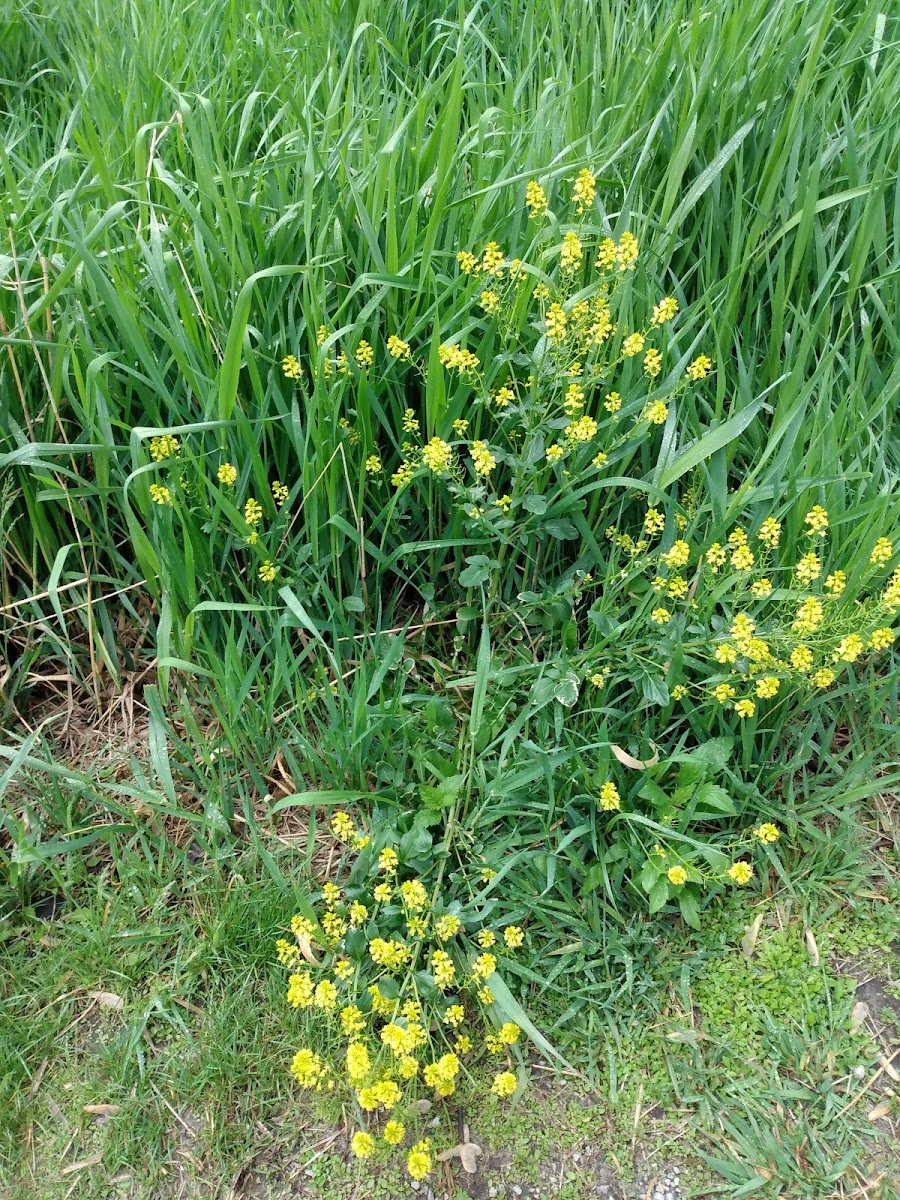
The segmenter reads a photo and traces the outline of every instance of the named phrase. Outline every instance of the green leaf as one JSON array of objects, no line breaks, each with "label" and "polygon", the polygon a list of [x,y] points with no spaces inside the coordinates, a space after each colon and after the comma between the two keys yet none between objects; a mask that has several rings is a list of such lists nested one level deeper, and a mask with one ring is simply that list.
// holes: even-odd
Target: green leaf
[{"label": "green leaf", "polygon": [[541,530],[547,533],[552,537],[562,540],[572,540],[578,538],[578,532],[576,526],[569,520],[564,518],[546,520],[541,526]]},{"label": "green leaf", "polygon": [[685,887],[678,895],[679,908],[682,916],[685,921],[691,928],[701,929],[699,908],[696,897],[693,892]]},{"label": "green leaf", "polygon": [[659,911],[666,903],[669,897],[669,882],[665,876],[660,876],[649,892],[649,912],[651,915]]},{"label": "green leaf", "polygon": [[752,402],[721,425],[711,429],[701,436],[696,442],[681,453],[664,469],[655,481],[660,488],[666,489],[688,472],[739,437],[756,417],[763,405],[763,400],[759,399]]},{"label": "green leaf", "polygon": [[708,812],[715,814],[734,815],[737,811],[728,792],[723,788],[713,783],[704,783],[698,789],[696,795],[696,803],[695,816],[702,816]]}]

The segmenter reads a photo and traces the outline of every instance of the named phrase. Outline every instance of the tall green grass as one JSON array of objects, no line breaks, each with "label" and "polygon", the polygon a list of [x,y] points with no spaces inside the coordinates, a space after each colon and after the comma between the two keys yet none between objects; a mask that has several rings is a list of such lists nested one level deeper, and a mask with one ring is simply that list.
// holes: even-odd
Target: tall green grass
[{"label": "tall green grass", "polygon": [[[412,404],[430,435],[448,399],[433,372],[422,386],[399,372],[356,385],[322,382],[314,330],[325,322],[345,346],[400,330],[427,358],[462,292],[454,254],[494,238],[511,249],[528,239],[522,199],[526,180],[537,174],[560,193],[583,164],[598,173],[597,232],[637,231],[644,249],[635,294],[675,293],[685,312],[678,352],[707,347],[718,363],[714,387],[686,398],[657,458],[644,454],[635,471],[651,483],[703,432],[765,397],[760,411],[739,437],[703,460],[697,474],[714,526],[723,525],[738,482],[759,502],[826,498],[836,529],[891,525],[897,520],[898,258],[898,23],[877,4],[696,3],[472,5],[450,13],[422,3],[245,6],[237,3],[108,5],[22,4],[8,14],[0,57],[6,137],[0,162],[7,237],[0,249],[2,348],[0,363],[0,622],[9,672],[3,695],[8,717],[40,676],[64,673],[95,688],[132,665],[119,622],[151,623],[165,700],[174,669],[198,672],[217,722],[261,769],[269,752],[265,732],[287,719],[293,738],[343,746],[340,770],[330,752],[318,757],[323,782],[363,772],[372,701],[388,683],[358,683],[359,645],[379,651],[371,636],[419,620],[445,567],[463,556],[429,506],[407,505],[398,529],[346,468],[337,420],[352,410],[366,448],[396,447],[403,409]],[[254,559],[242,570],[219,534],[230,512],[161,514],[148,502],[148,438],[165,430],[179,435],[192,468],[229,458],[258,495],[276,475],[293,489],[280,557],[315,582],[294,601],[256,586]],[[347,658],[355,674],[342,696],[359,729],[345,737],[330,714],[319,731],[291,720],[317,661],[343,679]],[[282,377],[277,360],[290,351],[313,371],[297,391]],[[433,647],[443,658],[461,652],[441,626]]]}]

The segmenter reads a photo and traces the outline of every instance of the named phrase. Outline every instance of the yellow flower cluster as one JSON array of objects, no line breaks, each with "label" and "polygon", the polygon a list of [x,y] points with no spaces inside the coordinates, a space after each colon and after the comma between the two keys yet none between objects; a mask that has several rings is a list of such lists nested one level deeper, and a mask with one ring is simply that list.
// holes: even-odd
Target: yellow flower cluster
[{"label": "yellow flower cluster", "polygon": [[[287,1002],[325,1026],[324,1042],[341,1048],[325,1056],[308,1046],[296,1051],[290,1071],[301,1088],[348,1089],[366,1119],[350,1140],[352,1154],[365,1159],[376,1152],[380,1137],[388,1148],[401,1146],[408,1129],[421,1119],[418,1099],[424,1093],[447,1099],[456,1092],[463,1069],[463,1057],[481,1046],[484,1052],[511,1056],[522,1034],[515,1021],[499,1020],[490,984],[498,969],[498,958],[487,948],[496,946],[501,935],[490,928],[473,931],[471,944],[460,914],[437,910],[421,878],[401,878],[401,858],[392,846],[382,847],[364,882],[344,889],[331,879],[322,886],[319,916],[296,914],[289,924],[297,943],[282,938],[275,944],[278,961],[289,968]],[[367,844],[346,812],[338,809],[331,818],[331,833],[344,845],[361,848]],[[412,1179],[424,1179],[433,1167],[429,1141],[417,1141],[407,1153],[406,1166]],[[495,1075],[491,1091],[500,1098],[510,1097],[526,1080],[508,1070]],[[507,954],[523,946],[526,931],[517,924],[502,928],[502,942]],[[422,996],[419,982],[427,970],[444,998],[435,1007],[429,985]],[[366,942],[351,942],[353,928],[365,928]],[[493,872],[485,868],[481,882],[489,882]]]}]

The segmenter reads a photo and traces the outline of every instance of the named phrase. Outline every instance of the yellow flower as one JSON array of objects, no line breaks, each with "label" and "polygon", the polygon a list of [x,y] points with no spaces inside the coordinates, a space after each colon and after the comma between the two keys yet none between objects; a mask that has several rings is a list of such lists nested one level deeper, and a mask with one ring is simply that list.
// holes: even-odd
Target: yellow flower
[{"label": "yellow flower", "polygon": [[507,494],[505,494],[497,498],[495,502],[497,507],[502,511],[500,512],[508,513],[512,505],[511,497]]},{"label": "yellow flower", "polygon": [[568,320],[562,306],[555,303],[548,308],[545,318],[545,327],[546,335],[549,340],[562,340],[566,338]]},{"label": "yellow flower", "polygon": [[546,452],[546,457],[549,462],[557,462],[564,457],[565,451],[564,447],[558,443],[556,443],[548,448]]},{"label": "yellow flower", "polygon": [[306,972],[290,975],[287,996],[287,1003],[293,1007],[308,1007],[312,1006],[315,987],[312,978]]},{"label": "yellow flower", "polygon": [[320,323],[316,333],[316,343],[318,347],[321,347],[327,339],[328,335],[328,330],[326,325]]},{"label": "yellow flower", "polygon": [[540,301],[546,300],[550,294],[550,290],[548,286],[542,283],[537,283],[534,288],[533,293],[534,298]]},{"label": "yellow flower", "polygon": [[733,863],[728,869],[727,874],[737,885],[741,886],[749,882],[754,873],[752,866],[744,860],[740,860]]},{"label": "yellow flower", "polygon": [[531,220],[536,220],[546,215],[548,211],[548,201],[545,191],[536,181],[532,180],[526,186],[525,198]]},{"label": "yellow flower", "polygon": [[418,1061],[409,1055],[400,1060],[399,1071],[401,1077],[408,1080],[414,1078],[418,1072],[419,1066]]},{"label": "yellow flower", "polygon": [[864,643],[861,637],[857,634],[850,634],[842,639],[833,655],[834,661],[844,661],[850,663],[854,662],[863,653],[864,647]]},{"label": "yellow flower", "polygon": [[275,566],[271,560],[265,560],[259,570],[259,579],[263,582],[272,582],[275,578],[276,574],[276,570]]},{"label": "yellow flower", "polygon": [[237,469],[229,462],[224,462],[218,469],[217,474],[217,478],[219,482],[227,486],[233,485],[237,478]]},{"label": "yellow flower", "polygon": [[441,1020],[455,1028],[459,1026],[463,1021],[465,1016],[463,1007],[457,1004],[447,1008]]},{"label": "yellow flower", "polygon": [[756,683],[756,692],[757,696],[764,699],[771,698],[777,695],[780,687],[780,681],[777,677],[771,676],[765,676],[758,679]]},{"label": "yellow flower", "polygon": [[363,1131],[357,1131],[351,1140],[351,1148],[353,1155],[359,1158],[365,1158],[370,1156],[374,1153],[375,1145],[374,1140],[371,1135]]},{"label": "yellow flower", "polygon": [[448,941],[457,935],[462,928],[462,924],[459,918],[452,914],[446,914],[436,921],[434,928],[435,936],[441,941]]},{"label": "yellow flower", "polygon": [[496,959],[491,953],[483,953],[476,958],[472,966],[472,976],[476,979],[480,979],[486,981],[494,974],[496,967]]},{"label": "yellow flower", "polygon": [[289,494],[289,489],[277,479],[272,482],[271,487],[273,498],[278,506],[282,507],[288,498]]},{"label": "yellow flower", "polygon": [[355,828],[351,819],[345,811],[341,810],[336,810],[331,819],[330,825],[332,833],[337,839],[343,843],[349,842],[353,837],[355,833]]},{"label": "yellow flower", "polygon": [[397,1120],[393,1119],[386,1123],[383,1133],[384,1139],[387,1144],[393,1146],[399,1145],[403,1141],[405,1134],[405,1127],[403,1123]]},{"label": "yellow flower", "polygon": [[641,414],[643,420],[647,420],[650,424],[659,425],[664,424],[668,416],[668,407],[663,401],[660,400],[647,404]]},{"label": "yellow flower", "polygon": [[598,429],[597,422],[588,415],[583,415],[575,421],[569,424],[564,431],[566,439],[573,444],[588,442],[596,435]]},{"label": "yellow flower", "polygon": [[379,883],[373,890],[373,896],[376,902],[381,903],[387,903],[391,900],[393,892],[389,883]]},{"label": "yellow flower", "polygon": [[319,1056],[309,1049],[301,1049],[294,1056],[290,1069],[293,1076],[302,1087],[311,1088],[316,1087],[327,1073],[328,1069]]},{"label": "yellow flower", "polygon": [[491,289],[487,289],[481,293],[479,300],[480,305],[485,312],[490,315],[494,315],[499,311],[501,303],[500,296],[497,292]]},{"label": "yellow flower", "polygon": [[433,437],[427,445],[422,449],[422,460],[425,466],[435,474],[442,475],[453,469],[453,451],[449,444],[438,437]]},{"label": "yellow flower", "polygon": [[580,240],[575,232],[569,231],[564,236],[560,253],[560,265],[564,273],[571,273],[578,269],[582,263],[583,255],[583,248]]},{"label": "yellow flower", "polygon": [[677,865],[670,868],[667,873],[668,880],[675,886],[681,886],[686,882],[688,877],[686,870],[682,867]]},{"label": "yellow flower", "polygon": [[731,558],[731,564],[735,570],[749,570],[753,567],[754,561],[753,554],[748,545],[740,545],[735,548]]},{"label": "yellow flower", "polygon": [[386,968],[390,971],[396,971],[406,964],[410,957],[410,947],[403,943],[395,940],[386,940],[379,937],[370,940],[368,946],[370,956],[375,963]]},{"label": "yellow flower", "polygon": [[350,1037],[362,1032],[365,1027],[365,1019],[363,1014],[359,1008],[355,1005],[348,1005],[341,1009],[340,1018],[342,1029],[345,1036]]},{"label": "yellow flower", "polygon": [[768,823],[762,824],[753,831],[755,836],[764,843],[768,844],[772,844],[780,838],[780,832],[774,824]]},{"label": "yellow flower", "polygon": [[755,715],[756,707],[755,703],[749,699],[742,699],[737,701],[734,707],[737,714],[742,718],[749,718]]},{"label": "yellow flower", "polygon": [[150,454],[154,461],[159,462],[167,458],[176,456],[181,448],[178,439],[169,434],[151,438],[150,445]]},{"label": "yellow flower", "polygon": [[297,359],[292,353],[283,358],[281,363],[283,372],[286,378],[294,380],[299,378],[301,373],[300,365]]},{"label": "yellow flower", "polygon": [[314,1002],[315,1006],[328,1010],[332,1009],[336,1006],[337,996],[337,990],[334,984],[329,980],[322,980],[316,985],[314,996]]},{"label": "yellow flower", "polygon": [[477,995],[478,999],[483,1005],[488,1006],[492,1004],[494,1000],[493,994],[489,987],[484,986],[478,989]]},{"label": "yellow flower", "polygon": [[476,936],[476,940],[481,948],[488,949],[495,945],[496,941],[496,936],[493,931],[482,929]]},{"label": "yellow flower", "polygon": [[381,852],[378,859],[378,866],[381,871],[387,874],[395,874],[399,861],[397,853],[391,847],[386,847]]},{"label": "yellow flower", "polygon": [[172,504],[171,492],[167,487],[157,484],[151,484],[149,490],[151,499],[153,503],[161,506]]},{"label": "yellow flower", "polygon": [[467,1035],[464,1034],[457,1037],[454,1043],[454,1047],[457,1052],[461,1054],[469,1053],[472,1048],[472,1043],[471,1038]]},{"label": "yellow flower", "polygon": [[846,588],[847,578],[845,572],[838,570],[827,576],[824,585],[826,590],[834,597],[840,596]]},{"label": "yellow flower", "polygon": [[712,360],[704,354],[699,356],[688,365],[686,373],[689,379],[693,381],[697,381],[706,378],[712,369]]},{"label": "yellow flower", "polygon": [[440,1096],[445,1097],[454,1094],[456,1078],[461,1066],[459,1059],[455,1054],[450,1053],[442,1056],[437,1062],[427,1065],[423,1071],[423,1077],[426,1084],[436,1090]]},{"label": "yellow flower", "polygon": [[524,932],[519,926],[511,925],[504,928],[504,940],[507,947],[513,949],[521,947],[524,941]]},{"label": "yellow flower", "polygon": [[364,468],[367,474],[372,475],[376,475],[382,472],[383,466],[380,458],[376,455],[371,455],[365,461]]},{"label": "yellow flower", "polygon": [[608,457],[605,452],[599,451],[594,457],[591,462],[591,465],[598,470],[602,469],[608,462]]},{"label": "yellow flower", "polygon": [[666,297],[653,308],[651,324],[657,326],[665,323],[673,319],[679,308],[678,302],[674,298]]},{"label": "yellow flower", "polygon": [[[476,371],[479,366],[479,360],[475,354],[455,344],[448,344],[444,343],[439,346],[438,354],[440,363],[449,370],[456,370],[460,375]],[[408,427],[404,423],[404,428]]]},{"label": "yellow flower", "polygon": [[471,453],[475,475],[486,477],[490,474],[496,465],[496,459],[490,452],[488,444],[480,440],[475,440],[471,446]]},{"label": "yellow flower", "polygon": [[763,521],[758,534],[758,539],[771,548],[777,547],[779,543],[781,534],[781,523],[770,516]]},{"label": "yellow flower", "polygon": [[520,1033],[520,1029],[515,1023],[507,1022],[502,1025],[497,1036],[504,1045],[511,1045],[516,1043]]},{"label": "yellow flower", "polygon": [[671,614],[669,610],[663,607],[656,607],[650,614],[650,620],[659,625],[666,625],[671,619]]},{"label": "yellow flower", "polygon": [[821,506],[816,504],[806,515],[804,520],[807,527],[806,531],[809,536],[824,536],[828,528],[828,512]]},{"label": "yellow flower", "polygon": [[457,261],[464,274],[471,275],[477,275],[481,269],[479,262],[476,256],[467,251],[460,251],[457,255]]},{"label": "yellow flower", "polygon": [[646,352],[643,367],[644,371],[650,378],[654,378],[659,375],[662,365],[662,357],[660,352],[656,349],[651,347]]},{"label": "yellow flower", "polygon": [[506,1071],[497,1074],[494,1078],[491,1088],[491,1092],[501,1098],[506,1098],[513,1095],[517,1086],[516,1076],[511,1071]]},{"label": "yellow flower", "polygon": [[638,355],[643,351],[645,343],[643,335],[638,331],[627,336],[624,340],[622,347],[622,352],[625,357],[632,357]]},{"label": "yellow flower", "polygon": [[442,991],[446,990],[455,980],[455,968],[449,955],[444,950],[435,950],[432,955],[431,964],[435,985]]},{"label": "yellow flower", "polygon": [[371,1065],[369,1054],[366,1045],[361,1042],[351,1042],[347,1048],[346,1057],[346,1067],[348,1079],[352,1082],[363,1079],[370,1073]]},{"label": "yellow flower", "polygon": [[414,1180],[419,1181],[424,1180],[431,1170],[432,1166],[432,1161],[430,1153],[430,1142],[427,1138],[413,1145],[407,1156],[407,1171]]},{"label": "yellow flower", "polygon": [[605,811],[618,811],[621,807],[621,798],[618,790],[614,782],[608,781],[601,786],[599,794],[599,800],[601,808]]},{"label": "yellow flower", "polygon": [[813,654],[807,646],[800,644],[790,653],[790,663],[797,671],[806,671],[810,670],[813,664]]},{"label": "yellow flower", "polygon": [[247,524],[252,526],[257,524],[262,520],[263,512],[260,503],[251,497],[246,502],[244,509],[244,518]]},{"label": "yellow flower", "polygon": [[661,532],[665,525],[665,518],[656,508],[649,508],[646,513],[644,519],[644,527],[649,535],[654,535]]},{"label": "yellow flower", "polygon": [[889,561],[893,554],[893,546],[891,541],[884,537],[880,537],[876,542],[870,557],[870,564],[877,566],[883,566]]},{"label": "yellow flower", "polygon": [[567,389],[563,403],[563,408],[567,415],[574,416],[583,408],[585,392],[578,382],[572,382]]},{"label": "yellow flower", "polygon": [[583,214],[585,210],[593,204],[596,192],[596,179],[590,170],[583,168],[576,177],[573,186],[572,199],[578,214]]},{"label": "yellow flower", "polygon": [[366,340],[361,339],[354,354],[357,363],[361,368],[365,369],[371,366],[374,360],[374,354],[371,346]]},{"label": "yellow flower", "polygon": [[755,621],[745,613],[739,613],[733,619],[730,631],[731,637],[739,644],[752,636],[756,627]]},{"label": "yellow flower", "polygon": [[811,596],[804,599],[798,607],[796,616],[792,624],[793,631],[802,635],[816,632],[821,625],[824,618],[824,609],[821,601],[816,597]]},{"label": "yellow flower", "polygon": [[871,648],[876,651],[884,649],[891,645],[895,638],[895,632],[889,627],[880,627],[873,631],[871,637]]},{"label": "yellow flower", "polygon": [[410,344],[396,335],[390,335],[387,341],[387,349],[390,356],[396,359],[408,359],[410,356]]},{"label": "yellow flower", "polygon": [[732,700],[736,694],[734,687],[726,683],[721,683],[712,688],[712,695],[720,704],[725,704]]},{"label": "yellow flower", "polygon": [[800,559],[795,568],[795,574],[797,579],[802,583],[807,584],[818,578],[821,572],[821,561],[815,553],[811,552],[805,555]]},{"label": "yellow flower", "polygon": [[821,688],[829,687],[835,678],[835,672],[828,668],[821,668],[812,674],[811,681],[814,686]]},{"label": "yellow flower", "polygon": [[492,241],[486,246],[482,256],[481,266],[484,271],[491,275],[496,277],[502,275],[503,269],[504,256],[502,250],[496,242]]},{"label": "yellow flower", "polygon": [[637,239],[631,232],[626,231],[620,238],[616,251],[616,262],[619,270],[624,271],[633,268],[638,258],[639,252],[639,247]]},{"label": "yellow flower", "polygon": [[714,573],[718,573],[719,569],[723,566],[727,558],[727,554],[725,548],[720,544],[716,542],[711,545],[707,551],[705,558],[707,564]]},{"label": "yellow flower", "polygon": [[350,926],[357,927],[365,923],[368,917],[368,911],[365,905],[357,901],[353,901],[350,906],[349,910]]},{"label": "yellow flower", "polygon": [[728,642],[724,642],[717,647],[714,653],[714,657],[717,662],[725,664],[728,663],[733,663],[737,661],[738,653],[736,648]]},{"label": "yellow flower", "polygon": [[400,890],[402,900],[407,907],[414,911],[422,910],[428,903],[426,888],[419,880],[409,880],[401,884]]},{"label": "yellow flower", "polygon": [[771,581],[767,576],[754,581],[751,585],[751,591],[754,596],[759,599],[764,599],[772,595],[773,586]]},{"label": "yellow flower", "polygon": [[688,542],[684,540],[677,540],[667,552],[661,554],[661,561],[665,563],[670,569],[680,569],[684,567],[688,564],[690,557],[690,546]]},{"label": "yellow flower", "polygon": [[688,689],[685,685],[679,684],[674,687],[671,692],[671,698],[675,701],[679,701],[685,698],[688,694]]},{"label": "yellow flower", "polygon": [[887,608],[892,612],[900,606],[900,568],[898,566],[890,577],[882,595],[882,601]]}]

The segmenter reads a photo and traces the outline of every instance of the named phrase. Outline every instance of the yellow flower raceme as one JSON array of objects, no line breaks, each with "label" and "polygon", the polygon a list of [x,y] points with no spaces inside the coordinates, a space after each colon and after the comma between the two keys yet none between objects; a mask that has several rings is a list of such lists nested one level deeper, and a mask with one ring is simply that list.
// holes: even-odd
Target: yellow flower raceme
[{"label": "yellow flower raceme", "polygon": [[573,185],[572,199],[578,214],[580,215],[593,204],[596,193],[596,179],[590,170],[584,168],[577,175]]},{"label": "yellow flower raceme", "polygon": [[454,463],[452,446],[438,437],[433,437],[427,445],[422,449],[422,460],[425,466],[435,474],[440,475],[445,474],[452,470]]},{"label": "yellow flower raceme", "polygon": [[688,365],[686,374],[691,381],[698,381],[707,377],[712,369],[712,360],[705,354],[699,356]]},{"label": "yellow flower raceme", "polygon": [[387,349],[390,356],[396,359],[408,359],[410,356],[410,344],[396,335],[390,335],[387,341]]},{"label": "yellow flower raceme", "polygon": [[217,469],[217,478],[220,483],[227,486],[232,486],[235,482],[238,474],[236,468],[229,462],[225,462]]},{"label": "yellow flower raceme", "polygon": [[654,306],[652,314],[651,324],[655,326],[660,325],[672,320],[677,312],[679,307],[677,301],[673,298],[667,297]]},{"label": "yellow flower raceme", "polygon": [[560,265],[564,273],[573,273],[580,267],[583,259],[583,248],[580,240],[574,232],[570,231],[564,235],[560,253]]},{"label": "yellow flower raceme", "polygon": [[546,215],[549,209],[547,196],[542,186],[533,180],[527,183],[525,197],[530,219],[536,220]]},{"label": "yellow flower raceme", "polygon": [[172,501],[171,493],[169,489],[163,485],[155,484],[151,484],[149,488],[150,496],[153,503],[160,506],[171,505]]},{"label": "yellow flower raceme", "polygon": [[727,874],[730,879],[738,885],[741,886],[749,882],[754,873],[752,866],[747,862],[743,860],[739,860],[732,864],[728,869]]},{"label": "yellow flower raceme", "polygon": [[875,566],[883,566],[890,560],[893,554],[893,544],[887,537],[880,537],[876,542],[871,553],[870,559],[870,563]]},{"label": "yellow flower raceme", "polygon": [[618,811],[621,807],[621,798],[618,790],[615,784],[609,780],[600,787],[599,800],[601,808],[606,811]]},{"label": "yellow flower raceme", "polygon": [[159,462],[170,457],[177,456],[180,450],[180,444],[177,438],[169,434],[165,434],[151,439],[150,444],[150,455],[154,461]]},{"label": "yellow flower raceme", "polygon": [[682,886],[688,879],[687,873],[683,867],[677,865],[670,868],[667,873],[668,880],[675,886]]},{"label": "yellow flower raceme", "polygon": [[432,1167],[432,1160],[430,1152],[430,1139],[424,1139],[413,1146],[407,1154],[407,1171],[414,1180],[419,1181],[424,1180],[430,1172]]}]

